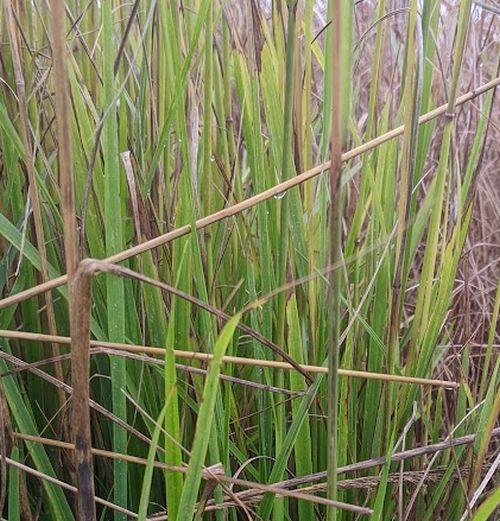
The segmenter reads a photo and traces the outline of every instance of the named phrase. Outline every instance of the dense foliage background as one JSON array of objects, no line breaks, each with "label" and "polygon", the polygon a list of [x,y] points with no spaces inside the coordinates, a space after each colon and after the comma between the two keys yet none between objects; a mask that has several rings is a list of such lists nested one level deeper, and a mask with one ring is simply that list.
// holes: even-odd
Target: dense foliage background
[{"label": "dense foliage background", "polygon": [[[499,5],[497,1],[397,0],[332,1],[184,0],[84,1],[2,0],[0,14],[0,283],[5,300],[0,301],[1,510],[4,519],[72,519],[76,512],[73,457],[72,438],[68,287],[60,282],[44,293],[29,289],[74,270],[71,241],[76,237],[79,258],[120,260],[122,266],[169,285],[161,287],[108,273],[94,276],[92,288],[90,389],[92,440],[98,518],[193,519],[248,519],[358,519],[363,513],[331,508],[333,499],[373,510],[372,519],[435,520],[487,519],[500,499],[494,476],[498,463],[499,361],[499,110],[494,88],[499,82]],[[330,206],[330,151],[342,145],[341,180]],[[402,377],[326,375],[322,369],[336,352],[341,368]],[[461,385],[407,383],[405,377],[431,378]],[[257,485],[274,483],[290,492],[276,495]],[[274,360],[316,366],[302,373]],[[215,353],[214,363],[178,352]],[[219,484],[201,466],[218,465]],[[75,214],[65,186],[74,179]],[[220,363],[222,355],[255,359]],[[337,460],[328,457],[328,444],[333,438]],[[285,190],[264,191],[290,180]],[[138,251],[130,248],[160,236]],[[86,303],[75,299],[71,313]]]}]

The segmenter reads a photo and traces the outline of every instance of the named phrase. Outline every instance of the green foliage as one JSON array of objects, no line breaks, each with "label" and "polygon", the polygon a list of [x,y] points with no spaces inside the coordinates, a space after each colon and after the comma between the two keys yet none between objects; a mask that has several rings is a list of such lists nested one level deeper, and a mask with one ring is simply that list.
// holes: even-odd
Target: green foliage
[{"label": "green foliage", "polygon": [[[482,10],[482,29],[470,30],[473,2],[413,1],[394,12],[394,3],[330,0],[323,20],[314,1],[233,2],[206,0],[83,3],[67,0],[66,15],[71,132],[77,217],[83,257],[103,258],[186,225],[192,227],[188,234],[127,260],[127,267],[173,286],[198,301],[113,275],[96,275],[92,284],[91,333],[95,340],[161,347],[156,361],[137,352],[95,352],[91,359],[91,398],[112,415],[92,414],[92,446],[144,459],[142,464],[94,456],[96,496],[138,513],[140,520],[159,512],[179,521],[192,520],[200,502],[211,509],[204,518],[236,521],[244,516],[226,485],[212,488],[202,480],[204,467],[221,463],[227,475],[267,484],[327,471],[329,439],[335,439],[335,461],[329,479],[339,501],[372,507],[375,519],[407,518],[457,520],[480,483],[498,413],[499,364],[496,355],[500,292],[489,254],[484,203],[478,213],[473,206],[491,147],[496,94],[493,88],[452,114],[455,100],[465,91],[498,75],[498,57],[489,27],[492,14]],[[44,2],[33,0],[32,8],[13,1],[22,39],[20,47],[50,279],[63,275],[65,264],[53,93],[58,81],[52,67],[49,13]],[[0,115],[0,289],[6,298],[38,284],[43,266],[33,227],[10,38],[3,8],[0,14],[2,40]],[[69,441],[68,405],[59,411],[48,342],[12,338],[0,340],[0,373],[14,432]],[[329,160],[333,99],[341,100],[340,124],[343,152],[362,147],[342,163],[341,184],[345,203],[336,216],[338,256],[330,267],[330,196],[326,172],[198,231],[195,222],[294,177]],[[3,518],[22,519],[21,499],[41,519],[72,520],[72,493],[9,465]],[[330,384],[322,373],[307,378],[297,371],[222,362],[223,355],[278,361],[269,345],[271,341],[299,363],[327,367],[336,351],[340,368],[461,381],[458,391],[341,376]],[[18,438],[9,458],[72,484],[71,452]],[[261,519],[327,519],[326,506],[264,492],[246,508]],[[47,333],[49,329],[42,296],[0,309],[1,329]],[[437,442],[449,435],[477,434],[474,443],[396,464],[389,457],[400,450]],[[59,335],[70,334],[66,285],[52,290]],[[474,520],[487,519],[498,502],[498,489],[477,500]],[[337,49],[328,20],[340,5],[343,40]],[[344,466],[379,456],[385,463],[344,476]],[[418,126],[419,117],[446,102],[450,113]],[[412,472],[428,470],[431,481],[414,491]],[[333,326],[327,282],[335,281],[337,318]],[[100,519],[126,519],[126,515],[98,504]],[[176,357],[175,350],[211,354],[211,361]],[[371,488],[342,484],[343,479],[367,478]],[[334,510],[337,521],[357,520],[355,513]],[[328,429],[328,403],[331,398],[338,420]],[[376,141],[401,124],[401,138]],[[186,473],[155,468],[157,461],[186,469]],[[68,359],[62,360],[65,376],[71,372]],[[306,477],[300,487],[315,483]]]}]

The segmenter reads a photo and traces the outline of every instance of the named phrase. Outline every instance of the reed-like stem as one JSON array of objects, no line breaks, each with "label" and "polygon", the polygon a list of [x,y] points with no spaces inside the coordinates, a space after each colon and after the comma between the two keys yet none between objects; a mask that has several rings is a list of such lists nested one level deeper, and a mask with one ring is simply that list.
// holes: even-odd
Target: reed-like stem
[{"label": "reed-like stem", "polygon": [[[330,197],[329,218],[329,252],[328,257],[330,265],[337,265],[342,262],[342,227],[344,196],[341,182],[342,150],[347,140],[347,127],[350,111],[351,60],[351,40],[352,6],[350,2],[342,0],[333,0],[332,19],[332,33],[333,37],[331,77],[332,109],[331,126],[329,184]],[[338,423],[339,405],[339,386],[338,379],[340,348],[341,320],[340,310],[342,286],[342,268],[330,272],[328,279],[329,338],[328,345],[328,445],[328,474],[327,497],[332,500],[337,500]],[[337,518],[336,509],[327,508],[327,520],[333,521]]]}]

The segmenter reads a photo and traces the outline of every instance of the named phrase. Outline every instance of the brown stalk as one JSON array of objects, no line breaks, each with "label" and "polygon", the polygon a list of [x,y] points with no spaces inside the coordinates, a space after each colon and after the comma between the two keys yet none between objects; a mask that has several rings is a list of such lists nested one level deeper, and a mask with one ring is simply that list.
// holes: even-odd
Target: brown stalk
[{"label": "brown stalk", "polygon": [[78,261],[78,252],[76,234],[76,223],[73,168],[70,117],[70,105],[69,82],[66,59],[65,12],[65,5],[63,0],[51,0],[52,42],[51,40],[54,72],[55,106],[58,146],[59,181],[61,190],[62,212],[64,224],[64,244],[67,276],[70,280],[76,270]]},{"label": "brown stalk", "polygon": [[[78,264],[78,247],[76,229],[76,222],[72,150],[70,115],[70,103],[69,80],[66,59],[66,39],[65,28],[66,12],[64,0],[51,0],[51,40],[54,80],[56,132],[58,147],[58,171],[62,211],[64,247],[69,299],[68,303],[71,335],[78,326],[78,314],[83,312],[73,294],[73,278]],[[60,403],[64,403],[64,391],[59,387]],[[77,507],[79,512],[81,507],[80,493],[77,497]],[[55,376],[62,381],[62,371]],[[74,351],[76,346],[72,346],[72,362]],[[70,426],[67,433],[72,434]],[[72,364],[73,377],[74,379],[74,370]]]},{"label": "brown stalk", "polygon": [[[330,160],[319,165],[240,202],[200,219],[195,222],[195,228],[199,230],[227,218],[232,217],[262,202],[318,176],[330,168]],[[109,257],[103,260],[110,262],[120,262],[165,244],[191,233],[191,225],[185,225]],[[46,291],[57,288],[67,282],[67,275],[62,275],[54,279],[10,296],[0,300],[0,309],[13,304],[18,303]],[[342,162],[348,161],[378,147],[386,142],[399,136],[404,132],[404,124],[342,154],[341,158]],[[500,76],[490,81],[456,99],[455,108],[481,95],[500,84]],[[421,116],[418,121],[419,125],[424,124],[446,113],[449,105],[445,104]]]},{"label": "brown stalk", "polygon": [[139,4],[139,0],[135,0],[132,7],[119,47],[116,56],[113,68],[115,76],[117,74],[119,65],[124,52],[125,46],[138,10]]},{"label": "brown stalk", "polygon": [[82,261],[73,277],[72,289],[70,296],[71,322],[71,360],[73,395],[72,400],[72,416],[71,420],[72,436],[75,446],[74,464],[78,491],[77,500],[77,518],[81,521],[95,521],[96,517],[95,508],[93,466],[91,450],[91,432],[89,394],[90,333],[91,287],[92,276],[94,272],[92,263]]},{"label": "brown stalk", "polygon": [[0,512],[3,512],[7,490],[7,471],[5,459],[11,452],[13,441],[12,427],[8,405],[4,390],[2,381],[0,381],[0,456],[2,460],[0,463]]},{"label": "brown stalk", "polygon": [[[436,386],[454,390],[460,386],[458,382],[407,376],[346,369],[339,368],[339,376],[354,377],[411,384]],[[161,356],[165,355],[165,348],[140,345],[90,340],[90,346],[123,351]],[[288,363],[279,361],[225,355],[222,362],[248,366],[265,367],[288,370],[293,370],[294,366]],[[47,335],[22,331],[0,330],[0,337],[32,341],[49,341],[68,344],[72,341],[69,337]],[[174,350],[174,356],[178,358],[207,361],[212,360],[213,354],[184,350]],[[328,373],[328,367],[299,364],[302,370],[308,373]]]},{"label": "brown stalk", "polygon": [[[6,0],[5,7],[8,31],[11,45],[12,61],[16,85],[17,100],[19,109],[24,156],[29,188],[29,198],[32,206],[36,243],[40,257],[42,284],[50,283],[44,232],[34,164],[35,160],[30,134],[30,127],[28,113],[26,90],[21,54],[19,29],[15,17],[13,4],[12,0]],[[49,290],[44,297],[49,334],[58,335],[52,296]],[[60,363],[55,363],[54,368],[57,379],[62,379],[63,371]],[[58,343],[51,343],[52,356],[60,355]],[[58,391],[59,404],[64,403],[64,393]],[[17,14],[19,12],[19,7],[16,0],[14,0]]]}]

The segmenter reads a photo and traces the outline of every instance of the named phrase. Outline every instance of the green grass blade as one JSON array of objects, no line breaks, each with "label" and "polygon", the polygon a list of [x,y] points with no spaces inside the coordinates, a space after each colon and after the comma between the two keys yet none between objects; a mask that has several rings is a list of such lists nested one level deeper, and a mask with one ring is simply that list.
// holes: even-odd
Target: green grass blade
[{"label": "green grass blade", "polygon": [[177,521],[191,521],[193,517],[205,459],[209,443],[221,367],[223,357],[240,319],[240,314],[233,316],[224,327],[214,346],[213,356],[205,382],[202,401],[198,413],[194,438],[189,465],[185,480],[177,517]]},{"label": "green grass blade", "polygon": [[[102,27],[104,102],[105,120],[103,125],[102,146],[104,161],[105,190],[104,197],[106,252],[108,256],[123,250],[121,198],[122,188],[119,159],[116,105],[112,104],[115,96],[115,81],[113,67],[115,56],[115,42],[111,0],[102,4]],[[125,338],[125,318],[124,283],[120,278],[108,275],[106,280],[108,337],[110,341],[123,342]],[[123,420],[127,421],[127,410],[126,399],[123,391],[127,386],[126,359],[122,357],[110,356],[113,413]],[[122,460],[115,460],[113,464],[114,468],[114,483],[113,496],[116,503],[125,508],[127,507],[128,488],[127,483],[127,463]],[[113,425],[113,450],[122,453],[127,452],[127,434],[121,427]],[[126,521],[126,515],[115,511],[114,516],[115,521]]]},{"label": "green grass blade", "polygon": [[173,396],[169,396],[156,422],[148,454],[146,467],[145,467],[141,493],[138,512],[138,521],[145,521],[147,517],[148,507],[150,499],[150,494],[154,468],[154,463],[161,432],[161,427],[163,424],[170,400]]}]

